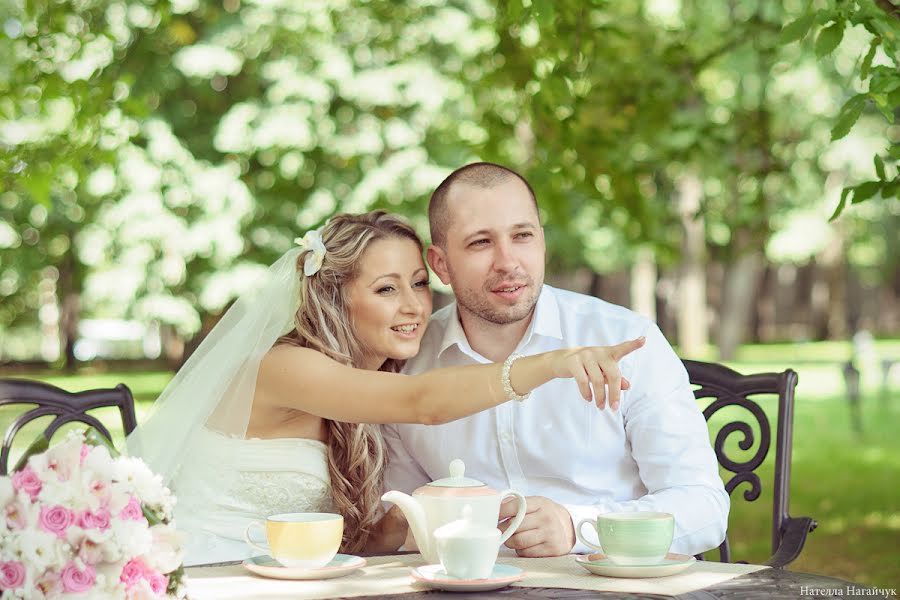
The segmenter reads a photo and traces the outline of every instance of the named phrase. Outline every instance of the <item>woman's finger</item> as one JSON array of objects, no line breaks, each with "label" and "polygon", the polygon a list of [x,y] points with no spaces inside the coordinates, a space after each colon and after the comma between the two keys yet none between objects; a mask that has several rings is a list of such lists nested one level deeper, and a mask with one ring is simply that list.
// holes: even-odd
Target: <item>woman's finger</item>
[{"label": "woman's finger", "polygon": [[610,353],[615,361],[621,360],[625,356],[644,345],[646,340],[644,336],[610,347]]},{"label": "woman's finger", "polygon": [[582,396],[586,401],[591,401],[592,398],[588,375],[585,371],[583,364],[575,356],[571,356],[568,362],[570,372],[576,381]]},{"label": "woman's finger", "polygon": [[622,380],[620,371],[618,365],[614,360],[608,359],[602,359],[600,363],[600,368],[605,375],[609,390],[609,405],[612,410],[617,410],[620,402],[620,393]]},{"label": "woman's finger", "polygon": [[585,369],[592,384],[595,402],[599,410],[604,409],[606,404],[606,379],[603,372],[597,362],[595,357],[589,355],[586,358],[585,365]]}]

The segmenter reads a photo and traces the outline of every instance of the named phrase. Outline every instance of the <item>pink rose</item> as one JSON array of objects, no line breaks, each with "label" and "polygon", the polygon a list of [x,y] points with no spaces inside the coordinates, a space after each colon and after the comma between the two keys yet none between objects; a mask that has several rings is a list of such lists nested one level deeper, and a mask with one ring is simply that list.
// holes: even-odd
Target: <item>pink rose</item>
[{"label": "pink rose", "polygon": [[16,561],[0,562],[0,590],[11,589],[16,589],[23,586],[25,579],[26,573],[24,565],[20,562]]},{"label": "pink rose", "polygon": [[81,512],[78,518],[78,525],[84,529],[96,529],[104,531],[110,527],[110,513],[107,508],[102,507],[95,511],[85,510]]},{"label": "pink rose", "polygon": [[39,476],[32,470],[30,466],[26,466],[25,468],[13,474],[11,478],[13,486],[16,490],[20,490],[26,492],[30,497],[32,502],[36,501],[38,495],[42,488],[42,482]]},{"label": "pink rose", "polygon": [[127,505],[119,512],[119,518],[123,520],[140,520],[144,518],[140,503],[134,495],[131,495]]},{"label": "pink rose", "polygon": [[168,586],[169,581],[168,577],[154,570],[148,570],[145,575],[154,594],[159,595],[164,594]]},{"label": "pink rose", "polygon": [[75,523],[75,512],[60,505],[56,505],[52,507],[42,506],[39,515],[39,527],[46,532],[54,534],[61,538],[65,538],[67,529]]},{"label": "pink rose", "polygon": [[127,590],[144,579],[144,573],[147,568],[140,558],[132,558],[123,568],[120,577],[120,581],[125,584]]},{"label": "pink rose", "polygon": [[95,584],[96,575],[94,567],[90,565],[86,565],[84,570],[79,570],[72,560],[62,569],[61,578],[64,592],[80,593],[88,590]]},{"label": "pink rose", "polygon": [[80,457],[79,462],[82,467],[84,462],[90,451],[90,447],[86,444],[82,444],[80,451]]}]

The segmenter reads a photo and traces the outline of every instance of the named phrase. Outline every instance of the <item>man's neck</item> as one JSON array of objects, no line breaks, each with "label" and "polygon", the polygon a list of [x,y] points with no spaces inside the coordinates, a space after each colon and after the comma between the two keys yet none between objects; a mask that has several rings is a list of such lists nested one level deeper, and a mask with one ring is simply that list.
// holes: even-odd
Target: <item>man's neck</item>
[{"label": "man's neck", "polygon": [[528,317],[516,322],[507,324],[497,324],[489,322],[465,310],[458,307],[458,312],[461,324],[469,344],[473,350],[482,356],[494,362],[500,362],[504,360],[514,351],[525,334],[534,316],[534,309]]}]

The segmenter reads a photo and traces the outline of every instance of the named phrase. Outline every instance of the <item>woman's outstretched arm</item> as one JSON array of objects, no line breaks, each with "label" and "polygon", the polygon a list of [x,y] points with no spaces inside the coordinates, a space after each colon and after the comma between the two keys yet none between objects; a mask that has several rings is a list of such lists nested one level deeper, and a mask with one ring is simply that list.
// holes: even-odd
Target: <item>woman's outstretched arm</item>
[{"label": "woman's outstretched arm", "polygon": [[[498,405],[508,400],[501,382],[503,364],[469,365],[443,368],[412,376],[352,368],[341,364],[315,350],[292,346],[278,346],[268,353],[260,365],[255,401],[271,407],[291,408],[332,420],[363,423],[405,423],[442,424]],[[613,346],[564,349],[518,358],[510,368],[510,382],[516,394],[524,394],[555,378],[575,378],[585,401],[594,400],[601,409],[607,404],[606,389],[608,385],[610,408],[618,408],[620,389],[628,389],[629,383],[621,377],[618,361],[644,344],[644,337]]]}]

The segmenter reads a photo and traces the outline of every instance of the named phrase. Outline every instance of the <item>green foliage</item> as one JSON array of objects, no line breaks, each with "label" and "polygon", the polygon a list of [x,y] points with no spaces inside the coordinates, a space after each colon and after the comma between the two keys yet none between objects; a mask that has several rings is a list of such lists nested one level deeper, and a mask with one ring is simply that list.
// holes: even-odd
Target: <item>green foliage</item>
[{"label": "green foliage", "polygon": [[[812,9],[768,0],[686,0],[667,13],[662,4],[527,0],[307,2],[64,0],[48,3],[17,1],[5,21],[0,78],[0,329],[34,324],[51,282],[65,306],[83,306],[91,316],[132,317],[188,336],[198,331],[303,231],[321,224],[334,213],[384,207],[407,215],[424,235],[428,191],[451,169],[478,158],[519,168],[534,185],[545,215],[551,270],[586,266],[602,273],[628,266],[636,249],[651,246],[663,267],[678,262],[684,218],[704,217],[712,258],[727,263],[747,252],[759,252],[791,211],[816,209],[830,170],[820,159],[830,147],[822,121],[835,115],[831,137],[838,141],[872,120],[891,123],[898,102],[896,22],[878,4],[857,0]],[[875,162],[876,181],[849,180],[837,211],[867,198],[896,196],[898,147],[895,141]],[[862,90],[834,68],[855,29],[868,31],[858,66]],[[681,191],[690,180],[700,185],[702,206],[682,216]]]},{"label": "green foliage", "polygon": [[[865,29],[871,37],[866,53],[859,63],[859,82],[868,84],[866,91],[853,95],[841,108],[831,132],[831,140],[838,140],[847,135],[862,115],[868,100],[889,124],[893,124],[900,105],[900,9],[888,0],[855,0],[839,2],[806,14],[782,28],[781,39],[784,44],[801,40],[810,33],[813,23],[825,24],[818,32],[815,45],[816,55],[821,59],[832,53],[842,41],[846,27],[859,26]],[[897,140],[885,156],[876,155],[875,161],[877,179],[846,187],[842,193],[840,201],[830,219],[832,221],[841,215],[850,198],[853,205],[880,195],[884,199],[896,198],[900,189],[900,173],[897,169]],[[880,50],[886,64],[871,66]],[[894,165],[893,174],[889,176],[886,164]]]}]

